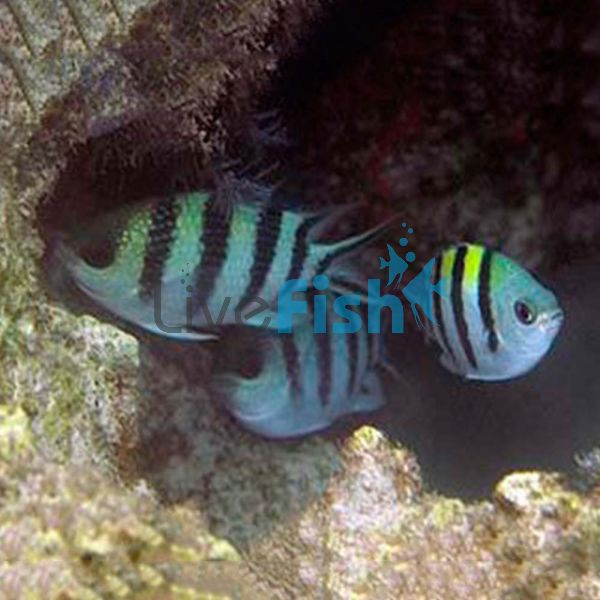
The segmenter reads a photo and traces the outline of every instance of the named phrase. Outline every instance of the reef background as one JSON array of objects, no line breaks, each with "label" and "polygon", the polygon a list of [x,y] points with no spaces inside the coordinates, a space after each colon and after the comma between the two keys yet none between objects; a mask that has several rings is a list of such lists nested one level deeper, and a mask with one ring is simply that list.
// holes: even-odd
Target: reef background
[{"label": "reef background", "polygon": [[[0,455],[0,592],[10,599],[31,590],[43,597],[130,597],[439,598],[600,598],[598,493],[592,460],[577,491],[565,477],[574,454],[599,443],[596,364],[600,345],[595,307],[600,256],[599,85],[600,19],[595,2],[382,2],[376,11],[366,3],[268,0],[233,2],[70,0],[59,3],[10,0],[0,6],[0,272],[0,388],[2,445]],[[47,232],[143,194],[194,186],[223,176],[224,165],[252,148],[252,113],[275,107],[280,110],[292,143],[285,156],[286,179],[315,204],[366,200],[368,222],[400,208],[416,231],[418,256],[429,257],[441,243],[474,239],[496,245],[561,286],[569,317],[564,339],[540,369],[525,381],[498,389],[458,384],[441,371],[416,337],[404,337],[396,355],[406,368],[404,385],[390,392],[390,412],[352,434],[350,425],[300,442],[273,444],[244,433],[208,399],[201,386],[212,357],[199,349],[135,339],[90,317],[77,317],[45,292],[40,260]],[[562,470],[563,475],[536,472],[532,469]]]}]

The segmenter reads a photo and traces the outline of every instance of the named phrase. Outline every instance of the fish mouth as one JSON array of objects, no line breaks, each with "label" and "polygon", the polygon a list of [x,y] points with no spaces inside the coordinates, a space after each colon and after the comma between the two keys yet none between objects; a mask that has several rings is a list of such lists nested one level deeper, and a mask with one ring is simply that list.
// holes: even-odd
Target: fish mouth
[{"label": "fish mouth", "polygon": [[545,316],[541,324],[543,329],[548,332],[556,332],[561,327],[565,317],[564,310],[557,310]]}]

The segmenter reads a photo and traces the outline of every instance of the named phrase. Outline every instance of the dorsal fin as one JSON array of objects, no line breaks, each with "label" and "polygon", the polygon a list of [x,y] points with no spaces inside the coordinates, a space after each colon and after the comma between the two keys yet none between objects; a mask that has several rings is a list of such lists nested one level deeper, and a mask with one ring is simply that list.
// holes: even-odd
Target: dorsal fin
[{"label": "dorsal fin", "polygon": [[323,273],[333,262],[344,259],[368,244],[380,238],[390,225],[400,217],[398,215],[394,215],[369,230],[345,239],[329,243],[318,243],[314,245],[312,251],[316,266],[315,273]]}]

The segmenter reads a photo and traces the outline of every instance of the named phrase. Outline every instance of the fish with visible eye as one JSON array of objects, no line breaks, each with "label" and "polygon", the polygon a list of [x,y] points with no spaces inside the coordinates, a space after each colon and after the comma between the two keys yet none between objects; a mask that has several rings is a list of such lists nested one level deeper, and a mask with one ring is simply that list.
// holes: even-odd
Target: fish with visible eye
[{"label": "fish with visible eye", "polygon": [[220,356],[221,367],[216,367],[217,374],[212,378],[211,387],[230,413],[248,430],[269,438],[296,437],[324,429],[344,415],[376,410],[384,404],[384,394],[380,378],[382,370],[391,370],[383,356],[383,335],[369,334],[364,327],[353,333],[315,333],[313,323],[309,320],[297,325],[290,334],[279,334],[273,331],[244,328],[235,328],[225,335],[224,342],[234,346],[244,334],[250,338],[237,347],[237,363],[242,356],[241,368],[236,371],[230,369],[236,358]]},{"label": "fish with visible eye", "polygon": [[443,251],[436,261],[433,277],[439,285],[428,297],[429,304],[424,311],[433,316],[433,322],[427,321],[427,337],[436,341],[441,350],[441,362],[449,370],[466,378],[491,381],[506,380],[523,375],[535,367],[549,351],[564,320],[564,313],[555,294],[545,286],[527,270],[505,255],[484,246],[473,244],[459,244]]},{"label": "fish with visible eye", "polygon": [[[317,274],[328,274],[332,283],[332,297],[349,290],[364,301],[364,289],[354,265],[343,267],[343,259],[380,235],[389,222],[342,241],[323,242],[320,235],[341,216],[339,210],[310,213],[283,209],[271,203],[236,203],[226,212],[209,193],[199,192],[148,201],[107,216],[73,236],[58,240],[49,257],[54,268],[99,308],[142,329],[167,337],[195,341],[218,338],[255,297],[275,299],[281,286],[290,279],[301,278],[312,281]],[[556,296],[523,267],[504,255],[481,245],[461,244],[446,249],[401,289],[416,315],[418,305],[425,311],[427,338],[435,340],[442,350],[441,363],[449,370],[470,379],[503,380],[525,374],[535,366],[549,350],[565,317]],[[276,333],[276,319],[264,330],[258,328],[266,316],[262,312],[258,322],[243,321],[252,327],[232,327],[252,332],[252,355],[260,363],[251,375],[221,369],[211,384],[221,393],[229,410],[246,428],[268,437],[292,437],[323,429],[345,414],[373,410],[385,402],[380,380],[385,335],[369,334],[365,326],[353,334],[315,333],[310,317],[294,325],[292,334]],[[156,294],[162,302],[157,320]],[[206,315],[219,315],[215,324]],[[396,269],[393,279],[407,269]]]},{"label": "fish with visible eye", "polygon": [[80,226],[75,234],[56,241],[50,253],[48,270],[62,276],[97,309],[144,330],[169,338],[193,341],[209,340],[218,337],[218,326],[236,323],[277,328],[276,300],[279,290],[286,280],[303,278],[309,281],[316,275],[329,272],[333,265],[375,239],[386,229],[387,222],[355,236],[335,241],[322,241],[322,235],[355,205],[311,212],[283,209],[274,202],[240,202],[226,207],[210,192],[196,192],[148,200],[122,209]]},{"label": "fish with visible eye", "polygon": [[[441,362],[451,372],[470,379],[493,381],[510,379],[527,373],[545,356],[557,335],[564,317],[556,296],[525,269],[503,254],[481,245],[459,244],[446,249],[437,257],[430,260],[402,291],[416,316],[418,306],[428,319],[416,319],[419,325],[424,320],[427,337],[436,341],[442,350]],[[369,334],[365,325],[355,333],[315,333],[311,322],[295,326],[291,335],[264,331],[251,344],[252,352],[239,352],[245,364],[255,361],[250,373],[219,372],[213,379],[213,386],[229,411],[246,428],[265,437],[277,438],[303,435],[326,428],[343,415],[375,410],[384,404],[385,398],[380,377],[382,369],[390,370],[398,381],[402,376],[402,364],[393,370],[384,358],[386,334]],[[362,324],[367,322],[368,305],[361,305]],[[348,272],[338,271],[335,276],[343,282]]]}]

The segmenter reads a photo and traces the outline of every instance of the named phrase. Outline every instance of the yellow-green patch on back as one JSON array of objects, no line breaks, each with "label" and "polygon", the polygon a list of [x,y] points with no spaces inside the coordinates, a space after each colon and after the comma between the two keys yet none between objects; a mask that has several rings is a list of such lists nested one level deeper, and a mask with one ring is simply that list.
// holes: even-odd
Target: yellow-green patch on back
[{"label": "yellow-green patch on back", "polygon": [[481,245],[467,244],[467,252],[465,258],[463,281],[463,286],[471,288],[477,288],[479,281],[479,276],[484,252],[484,248]]}]

